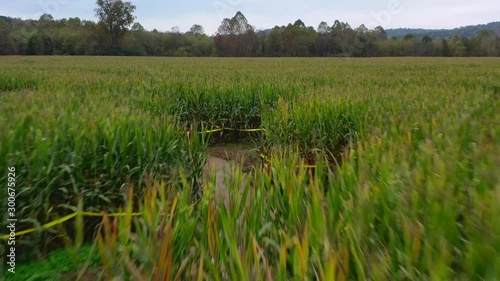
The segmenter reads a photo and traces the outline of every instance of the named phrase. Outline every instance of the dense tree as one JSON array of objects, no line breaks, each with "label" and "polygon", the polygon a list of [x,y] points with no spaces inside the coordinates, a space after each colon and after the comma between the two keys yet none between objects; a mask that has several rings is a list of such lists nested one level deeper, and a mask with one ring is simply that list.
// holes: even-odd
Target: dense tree
[{"label": "dense tree", "polygon": [[196,36],[196,35],[200,35],[204,34],[204,29],[201,25],[195,24],[190,28],[190,29],[189,33]]},{"label": "dense tree", "polygon": [[145,49],[142,43],[138,37],[131,33],[126,33],[120,40],[120,45],[121,53],[125,55],[142,56],[147,54]]},{"label": "dense tree", "polygon": [[77,28],[81,27],[82,23],[83,22],[79,19],[81,18],[76,17],[74,18],[69,18],[67,21],[68,26],[73,28]]},{"label": "dense tree", "polygon": [[338,20],[336,20],[333,25],[331,29],[332,40],[331,49],[331,53],[337,56],[352,56],[355,33],[348,23],[341,22]]},{"label": "dense tree", "polygon": [[204,34],[199,34],[198,32],[194,32],[190,31],[191,32],[186,33],[187,42],[186,47],[186,55],[193,56],[209,56],[212,54],[213,42],[212,38]]},{"label": "dense tree", "polygon": [[466,55],[466,48],[463,43],[460,39],[456,39],[458,40],[454,40],[454,51],[453,55],[458,57],[462,57]]},{"label": "dense tree", "polygon": [[259,50],[259,41],[254,29],[248,22],[245,16],[241,12],[237,12],[233,18],[224,18],[218,29],[217,34],[214,39],[214,42],[218,55],[223,56],[256,56]]},{"label": "dense tree", "polygon": [[406,40],[412,40],[416,38],[415,35],[410,33],[411,34],[406,34],[403,39]]},{"label": "dense tree", "polygon": [[4,21],[5,20],[0,19],[0,55],[7,55],[15,53],[12,49],[11,43],[9,39],[10,39],[10,31],[11,29],[9,24]]},{"label": "dense tree", "polygon": [[135,18],[133,14],[136,8],[137,7],[128,2],[124,2],[120,0],[97,0],[96,5],[95,13],[99,20],[103,25],[106,29],[111,39],[111,43],[112,47],[117,47],[117,44],[122,36],[123,36],[126,29],[129,26],[133,23]]},{"label": "dense tree", "polygon": [[52,38],[46,34],[42,31],[39,31],[39,32],[31,36],[27,44],[27,54],[30,55],[52,55],[54,50],[54,46]]},{"label": "dense tree", "polygon": [[422,53],[421,55],[426,56],[430,56],[432,55],[433,45],[432,46],[433,39],[429,36],[425,35],[421,40],[422,48],[423,48]]},{"label": "dense tree", "polygon": [[264,54],[267,56],[282,56],[283,54],[284,47],[283,46],[283,30],[284,28],[276,26],[271,30],[271,31],[266,37],[264,41]]},{"label": "dense tree", "polygon": [[82,48],[82,37],[78,35],[71,35],[69,36],[64,38],[63,44],[62,48],[63,54],[71,55],[75,55],[84,53],[84,50],[80,49]]},{"label": "dense tree", "polygon": [[314,46],[316,39],[316,33],[312,27],[306,27],[304,23],[299,19],[293,25],[289,24],[283,31],[284,52],[288,56],[310,56],[314,51]]},{"label": "dense tree", "polygon": [[53,16],[47,13],[41,15],[38,22],[39,22],[39,27],[42,28],[48,28],[54,26],[55,26],[55,22]]},{"label": "dense tree", "polygon": [[452,52],[448,42],[448,40],[444,39],[442,41],[442,56],[446,57],[450,57],[452,56]]},{"label": "dense tree", "polygon": [[[121,12],[122,16],[112,13],[109,18],[102,17],[96,22],[74,18],[54,19],[50,14],[44,14],[36,20],[25,20],[0,16],[0,55],[141,55],[164,56],[341,56],[500,56],[500,37],[493,31],[485,31],[468,36],[458,34],[445,40],[436,39],[429,35],[410,35],[388,38],[388,32],[379,26],[369,30],[364,24],[355,29],[351,28],[349,24],[336,20],[331,27],[325,22],[321,22],[316,30],[306,26],[300,19],[285,26],[276,26],[270,30],[256,31],[241,12],[236,13],[234,17],[223,19],[215,36],[207,36],[201,25],[194,24],[187,32],[183,33],[176,26],[170,32],[148,31],[139,23],[133,24],[133,5],[127,2],[105,0],[101,1],[103,13],[118,7],[116,11]],[[115,24],[108,25],[111,18],[116,18]]]},{"label": "dense tree", "polygon": [[217,31],[217,35],[221,36],[232,35],[243,35],[254,31],[253,27],[249,24],[246,18],[242,13],[238,11],[232,19],[227,18],[223,19],[223,20]]},{"label": "dense tree", "polygon": [[145,32],[145,30],[143,26],[138,22],[137,22],[135,23],[134,23],[131,29],[131,31],[140,32]]},{"label": "dense tree", "polygon": [[366,26],[362,24],[362,25],[355,29],[355,34],[352,51],[352,55],[357,57],[366,56],[368,55],[368,49],[371,42],[370,41],[370,34],[368,28],[366,28]]},{"label": "dense tree", "polygon": [[483,30],[481,32],[479,36],[480,46],[480,51],[479,55],[482,56],[496,56],[498,55],[497,50],[497,37],[493,31]]},{"label": "dense tree", "polygon": [[171,33],[180,33],[180,29],[179,26],[173,26],[171,29]]},{"label": "dense tree", "polygon": [[151,31],[153,32],[149,32],[139,33],[141,34],[135,36],[141,36],[141,42],[142,42],[147,54],[153,56],[160,56],[165,55],[165,45],[164,47],[165,38],[166,34],[162,33],[160,33],[156,30]]},{"label": "dense tree", "polygon": [[243,35],[254,31],[253,28],[248,22],[246,18],[242,13],[238,11],[235,15],[230,21],[230,34],[239,35]]},{"label": "dense tree", "polygon": [[319,25],[317,29],[317,32],[320,34],[326,34],[330,32],[331,30],[331,29],[326,22],[322,21]]},{"label": "dense tree", "polygon": [[319,25],[317,29],[317,33],[316,50],[316,55],[321,56],[328,56],[331,47],[332,39],[331,32],[331,28],[327,23],[323,21]]},{"label": "dense tree", "polygon": [[384,41],[388,39],[388,37],[387,33],[383,27],[379,26],[378,26],[371,32],[376,41]]},{"label": "dense tree", "polygon": [[[97,55],[109,55],[118,54],[119,47],[118,44],[119,41],[113,42],[112,36],[109,36],[109,32],[106,26],[103,22],[100,22],[92,27],[91,30],[92,41],[94,44],[93,48]],[[119,39],[114,39],[117,40]]]}]

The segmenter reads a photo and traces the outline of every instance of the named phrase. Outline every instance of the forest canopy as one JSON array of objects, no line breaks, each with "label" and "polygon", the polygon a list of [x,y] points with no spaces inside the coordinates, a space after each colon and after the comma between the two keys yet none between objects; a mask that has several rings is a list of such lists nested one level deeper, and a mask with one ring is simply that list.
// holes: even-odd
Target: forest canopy
[{"label": "forest canopy", "polygon": [[401,29],[385,30],[380,26],[370,30],[364,25],[352,28],[348,23],[335,20],[330,26],[325,20],[316,28],[307,25],[299,19],[292,23],[260,31],[256,30],[241,12],[237,12],[234,17],[223,19],[216,33],[208,36],[200,24],[195,24],[186,32],[181,32],[175,27],[169,32],[147,31],[139,22],[135,22],[134,12],[136,7],[130,2],[115,0],[97,0],[95,11],[97,22],[75,18],[54,19],[50,14],[42,14],[38,20],[29,20],[0,16],[0,55],[120,55],[149,56],[258,56],[280,57],[284,56],[319,57],[331,56],[362,57],[385,56],[500,56],[500,23],[493,23],[450,30]]}]

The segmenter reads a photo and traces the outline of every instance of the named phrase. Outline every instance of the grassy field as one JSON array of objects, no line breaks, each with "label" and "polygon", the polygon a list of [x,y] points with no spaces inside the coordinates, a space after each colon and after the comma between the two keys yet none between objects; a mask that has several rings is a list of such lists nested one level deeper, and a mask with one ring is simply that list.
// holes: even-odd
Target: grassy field
[{"label": "grassy field", "polygon": [[[500,280],[500,100],[500,58],[277,59],[53,57],[1,57],[0,62],[0,210],[7,210],[7,168],[16,168],[16,206],[17,230],[39,228],[36,232],[16,237],[18,265],[30,264],[55,248],[65,248],[69,256],[75,256],[83,244],[92,262],[83,278],[109,280],[115,277],[139,280]],[[216,171],[208,181],[203,171],[211,147],[240,144],[251,145],[261,160],[252,160],[252,172],[244,171],[236,163],[226,178],[227,200],[219,200]],[[55,281],[83,266],[81,254],[68,269],[47,266],[31,266],[22,276],[4,272],[6,280],[26,280],[26,275],[46,276],[35,280],[46,280],[48,274],[37,272],[50,267]],[[77,211],[78,216],[45,230],[39,226]],[[82,212],[123,212],[121,217],[81,216]],[[4,259],[8,245],[2,241],[0,251]],[[237,129],[208,133],[217,128]],[[7,221],[7,212],[2,212],[2,223]],[[237,131],[246,129],[264,129],[256,131]]]}]

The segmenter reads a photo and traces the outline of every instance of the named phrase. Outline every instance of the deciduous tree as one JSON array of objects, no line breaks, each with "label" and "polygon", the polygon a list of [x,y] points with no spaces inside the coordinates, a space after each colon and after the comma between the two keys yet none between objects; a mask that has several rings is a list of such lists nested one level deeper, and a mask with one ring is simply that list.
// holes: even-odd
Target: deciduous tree
[{"label": "deciduous tree", "polygon": [[111,43],[114,49],[116,48],[119,41],[128,27],[134,22],[135,18],[133,14],[136,8],[131,2],[124,2],[120,0],[97,0],[96,4],[95,13],[99,20],[106,28],[111,38]]}]

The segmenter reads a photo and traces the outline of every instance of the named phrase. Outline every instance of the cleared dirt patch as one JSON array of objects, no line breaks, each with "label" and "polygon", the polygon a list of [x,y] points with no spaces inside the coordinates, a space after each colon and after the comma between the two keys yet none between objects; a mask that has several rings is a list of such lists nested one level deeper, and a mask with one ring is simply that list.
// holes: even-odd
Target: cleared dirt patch
[{"label": "cleared dirt patch", "polygon": [[[250,144],[226,144],[210,147],[206,150],[207,156],[207,161],[204,167],[204,174],[205,180],[209,180],[211,174],[214,172],[216,179],[216,195],[218,198],[223,200],[227,206],[229,203],[229,191],[225,181],[225,177],[231,177],[232,165],[238,166],[244,173],[248,173],[261,164],[259,153],[255,146]],[[242,184],[243,186],[245,183],[245,179]]]},{"label": "cleared dirt patch", "polygon": [[255,145],[249,144],[224,144],[207,148],[208,160],[214,160],[220,164],[224,164],[220,160],[227,162],[233,162],[239,166],[241,166],[242,172],[250,172],[254,168],[260,164],[260,158],[259,153]]}]

